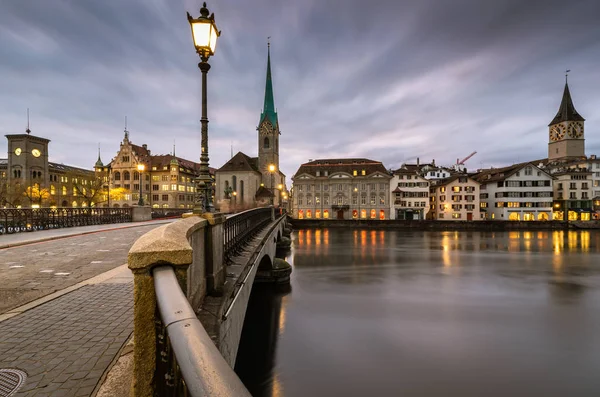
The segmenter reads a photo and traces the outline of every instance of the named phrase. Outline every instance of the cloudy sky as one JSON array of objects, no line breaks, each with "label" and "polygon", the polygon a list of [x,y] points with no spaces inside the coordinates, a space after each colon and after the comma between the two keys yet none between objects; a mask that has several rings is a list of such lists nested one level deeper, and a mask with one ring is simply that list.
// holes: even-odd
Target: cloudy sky
[{"label": "cloudy sky", "polygon": [[[264,96],[267,36],[271,36],[275,98],[281,130],[281,169],[289,177],[308,159],[340,157],[365,157],[383,161],[388,169],[418,158],[448,165],[476,150],[477,154],[466,165],[473,168],[503,165],[547,156],[547,125],[557,112],[563,89],[565,69],[571,69],[569,84],[577,110],[586,118],[586,152],[600,154],[600,2],[596,0],[413,0],[212,0],[207,3],[222,31],[209,75],[209,147],[211,166],[219,167],[229,158],[231,149],[257,155],[256,129]],[[200,144],[200,76],[185,11],[199,16],[200,0],[0,0],[0,133],[23,133],[26,127],[26,109],[30,107],[32,134],[50,138],[50,161],[91,168],[96,159],[98,142],[105,162],[115,155],[123,135],[125,115],[133,143],[147,143],[154,154],[169,153],[176,138],[178,156],[198,161]],[[7,153],[6,140],[1,140],[0,153]]]}]

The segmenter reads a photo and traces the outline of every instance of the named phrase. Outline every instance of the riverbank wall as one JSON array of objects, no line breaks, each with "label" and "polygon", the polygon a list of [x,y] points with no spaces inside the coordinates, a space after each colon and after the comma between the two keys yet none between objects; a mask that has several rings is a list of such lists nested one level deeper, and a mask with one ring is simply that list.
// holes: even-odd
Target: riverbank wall
[{"label": "riverbank wall", "polygon": [[[424,220],[417,221],[395,220],[344,220],[306,219],[291,219],[290,221],[295,229],[338,228],[356,228],[379,229],[416,230],[447,231],[461,230],[484,231],[540,230],[562,230],[570,228],[588,228],[583,222],[577,225],[560,221],[460,221],[446,221]],[[590,221],[588,225],[590,229],[596,228],[596,222]]]}]

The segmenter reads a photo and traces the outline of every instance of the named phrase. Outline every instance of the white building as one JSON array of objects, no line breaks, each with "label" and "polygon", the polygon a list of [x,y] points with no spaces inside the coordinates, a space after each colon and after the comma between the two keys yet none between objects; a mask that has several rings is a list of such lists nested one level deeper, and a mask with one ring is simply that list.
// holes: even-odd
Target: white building
[{"label": "white building", "polygon": [[394,171],[390,184],[390,202],[391,206],[390,219],[409,220],[421,220],[425,219],[429,211],[429,194],[430,182],[426,179],[419,175],[417,166],[404,165],[399,169]]},{"label": "white building", "polygon": [[530,163],[521,163],[506,167],[480,171],[474,178],[481,184],[480,191],[481,211],[487,214],[486,218],[492,220],[508,220],[543,221],[552,219],[553,199],[553,177],[545,171]]}]

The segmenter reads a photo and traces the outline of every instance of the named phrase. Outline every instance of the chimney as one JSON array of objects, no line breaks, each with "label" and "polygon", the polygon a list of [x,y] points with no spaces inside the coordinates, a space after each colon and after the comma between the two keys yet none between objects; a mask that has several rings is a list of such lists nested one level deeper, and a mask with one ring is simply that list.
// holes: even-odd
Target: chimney
[{"label": "chimney", "polygon": [[142,147],[147,150],[147,144],[143,144]]},{"label": "chimney", "polygon": [[432,159],[432,166],[435,166],[435,159]]}]

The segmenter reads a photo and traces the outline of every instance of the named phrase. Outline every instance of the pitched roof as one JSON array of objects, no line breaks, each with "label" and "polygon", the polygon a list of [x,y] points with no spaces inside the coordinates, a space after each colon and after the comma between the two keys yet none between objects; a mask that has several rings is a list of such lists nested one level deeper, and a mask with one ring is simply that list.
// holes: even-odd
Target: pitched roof
[{"label": "pitched roof", "polygon": [[324,176],[323,171],[328,171],[329,175],[339,172],[344,172],[350,174],[355,170],[360,174],[362,170],[365,170],[365,174],[368,175],[378,172],[389,175],[389,173],[381,162],[363,158],[350,158],[348,159],[319,159],[302,164],[297,171],[294,176],[302,174],[308,174],[316,177],[316,171],[320,171],[320,176]]},{"label": "pitched roof", "polygon": [[466,177],[475,181],[476,182],[480,183],[479,182],[470,176],[466,174],[462,174],[456,173],[458,174],[451,175],[450,177],[437,180],[431,181],[431,186],[434,187],[444,186],[449,184],[461,177]]},{"label": "pitched roof", "polygon": [[58,171],[61,172],[71,172],[81,174],[89,174],[87,175],[92,176],[96,173],[92,170],[90,170],[72,166],[50,162],[48,162],[49,171],[54,171],[54,172]]},{"label": "pitched roof", "polygon": [[249,171],[260,172],[258,168],[258,158],[252,158],[241,152],[239,152],[222,166],[222,167],[217,170],[220,172],[243,171]]},{"label": "pitched roof", "polygon": [[259,124],[266,118],[271,122],[274,127],[278,122],[277,118],[277,114],[275,110],[273,90],[270,61],[270,43],[268,49],[267,72],[266,78],[265,95],[263,109],[260,119]]},{"label": "pitched roof", "polygon": [[139,156],[149,156],[150,153],[146,147],[136,145],[132,143],[131,142],[131,147],[134,153]]},{"label": "pitched roof", "polygon": [[565,121],[585,121],[585,119],[575,110],[572,99],[570,93],[569,88],[566,82],[561,103],[558,112],[554,118],[549,125],[553,125]]},{"label": "pitched roof", "polygon": [[179,166],[184,168],[191,172],[198,173],[200,169],[200,164],[195,162],[168,154],[169,155],[154,155],[150,156],[150,162],[152,167],[157,167],[157,169],[161,169],[166,166],[170,166],[173,159],[177,160]]}]

